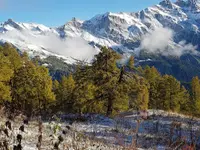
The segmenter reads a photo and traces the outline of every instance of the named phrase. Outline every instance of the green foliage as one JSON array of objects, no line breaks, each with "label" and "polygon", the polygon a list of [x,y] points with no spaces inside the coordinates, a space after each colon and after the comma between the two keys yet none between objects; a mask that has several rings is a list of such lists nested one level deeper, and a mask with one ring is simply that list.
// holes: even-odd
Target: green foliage
[{"label": "green foliage", "polygon": [[134,78],[129,79],[128,86],[129,84],[129,107],[130,109],[139,110],[146,110],[148,109],[149,97],[148,83],[145,79],[140,77],[136,75],[134,75]]},{"label": "green foliage", "polygon": [[200,112],[200,81],[198,77],[194,77],[192,80],[191,87],[192,91],[191,89],[191,98],[192,102],[191,100],[192,104],[191,105],[193,109],[192,108],[192,113],[194,114],[198,114],[199,116]]},{"label": "green foliage", "polygon": [[129,59],[128,64],[128,68],[131,70],[135,69],[134,68],[134,61],[135,63],[134,58],[132,55]]},{"label": "green foliage", "polygon": [[181,85],[179,81],[172,76],[167,75],[161,76],[159,72],[157,71],[155,67],[151,67],[151,68],[148,66],[144,68],[143,75],[147,80],[149,84],[149,98],[150,96],[149,104],[149,108],[154,109],[160,109],[165,110],[178,112],[181,111],[185,111],[189,109],[185,107],[188,102],[189,98],[188,93],[184,87],[182,86]]},{"label": "green foliage", "polygon": [[151,68],[148,66],[147,65],[143,71],[142,72],[144,73],[142,73],[145,79],[148,81],[149,85],[149,108],[152,109],[158,109],[157,106],[158,106],[157,104],[159,103],[158,100],[159,99],[158,94],[159,94],[158,91],[159,89],[158,88],[159,82],[161,78],[161,76],[155,67],[151,67]]},{"label": "green foliage", "polygon": [[0,48],[0,100],[4,102],[4,101],[9,100],[13,106],[12,108],[18,109],[26,112],[31,113],[36,109],[44,110],[47,109],[49,103],[56,99],[55,98],[54,94],[52,91],[52,80],[50,76],[49,75],[48,69],[44,67],[41,67],[32,63],[29,59],[27,53],[23,53],[22,56],[19,55],[15,48],[10,45],[11,44],[6,43],[4,46]]},{"label": "green foliage", "polygon": [[60,84],[59,86],[60,83],[56,80],[54,80],[53,83],[53,91],[56,97],[57,100],[59,97],[59,88]]},{"label": "green foliage", "polygon": [[[100,107],[98,107],[98,103],[94,103],[97,102],[93,100],[95,100],[95,93],[96,87],[91,83],[88,82],[84,83],[84,84],[80,86],[76,86],[75,92],[74,93],[74,97],[75,101],[74,106],[75,110],[77,110],[77,112],[81,113],[94,112],[98,112]],[[95,109],[96,108],[98,109]]]},{"label": "green foliage", "polygon": [[[98,55],[96,55],[92,64],[80,64],[76,66],[76,70],[71,66],[67,66],[60,60],[52,57],[42,60],[40,58],[36,58],[31,61],[28,57],[27,53],[24,53],[20,56],[12,46],[6,43],[3,47],[0,47],[0,103],[2,104],[8,100],[14,108],[22,111],[31,116],[34,112],[42,114],[50,110],[55,113],[59,111],[63,112],[82,113],[101,113],[110,116],[129,109],[139,110],[156,109],[161,109],[176,112],[182,112],[196,115],[200,115],[200,82],[198,77],[193,78],[191,85],[191,91],[190,96],[188,91],[183,87],[179,81],[172,76],[168,75],[162,76],[155,67],[151,67],[147,66],[143,69],[142,67],[134,67],[134,58],[132,55],[125,66],[117,66],[117,62],[121,59],[121,56],[109,48],[103,47]],[[66,69],[67,73],[64,73],[59,81],[56,80],[52,81],[47,68],[43,66],[38,66],[44,63],[49,64],[50,70],[60,70]],[[50,65],[50,60],[54,62]],[[73,74],[69,74],[69,72],[74,72]]]},{"label": "green foliage", "polygon": [[75,65],[71,65],[66,63],[62,58],[59,58],[55,56],[50,56],[44,59],[39,59],[37,60],[38,64],[43,65],[43,64],[47,65],[47,67],[49,70],[50,75],[51,75],[54,80],[56,79],[60,81],[62,77],[62,76],[66,76],[72,73],[74,73],[75,69]]},{"label": "green foliage", "polygon": [[5,57],[10,61],[11,67],[14,71],[15,71],[21,67],[22,65],[22,61],[20,56],[14,47],[7,43],[3,44],[5,45],[0,49],[0,53],[1,51]]},{"label": "green foliage", "polygon": [[70,75],[67,77],[63,76],[59,84],[57,81],[54,81],[55,95],[56,93],[57,104],[61,110],[62,111],[67,112],[68,110],[68,112],[72,109],[73,103],[73,94],[75,86],[75,82],[72,75]]},{"label": "green foliage", "polygon": [[11,67],[11,63],[8,58],[3,55],[1,51],[0,54],[0,103],[8,100],[10,101],[11,99],[11,89],[9,85],[10,80],[13,75],[13,71]]},{"label": "green foliage", "polygon": [[21,59],[19,55],[15,49],[10,44],[6,43],[3,47],[0,48],[0,102],[9,101],[11,101],[12,97],[12,91],[11,93],[12,87],[12,82],[11,80],[14,75],[15,71],[22,65]]},{"label": "green foliage", "polygon": [[106,113],[108,115],[110,115],[115,112],[120,111],[127,110],[128,106],[128,101],[127,94],[128,93],[123,91],[125,84],[121,81],[122,75],[120,70],[117,66],[116,63],[119,58],[120,60],[120,56],[117,53],[112,50],[105,47],[103,47],[98,55],[96,55],[95,60],[92,67],[94,78],[93,76],[93,81],[96,87],[98,87],[97,91],[96,92],[96,100],[101,101],[103,102],[105,107]]},{"label": "green foliage", "polygon": [[35,83],[37,90],[38,100],[42,106],[43,104],[44,110],[47,105],[48,104],[54,101],[55,100],[55,96],[53,92],[52,91],[53,88],[51,76],[50,78],[49,74],[48,69],[44,67],[42,67],[36,66],[36,71],[37,71],[36,75],[36,79]]},{"label": "green foliage", "polygon": [[52,82],[51,78],[48,74],[48,70],[47,69],[43,67],[35,66],[32,62],[25,60],[22,67],[21,68],[17,70],[13,79],[14,88],[13,89],[13,100],[17,105],[17,106],[30,113],[32,113],[33,109],[35,108],[40,110],[43,109],[41,108],[46,109],[49,102],[50,104],[55,98],[54,94],[52,91]]},{"label": "green foliage", "polygon": [[95,98],[97,87],[95,86],[92,78],[93,78],[94,73],[91,66],[85,66],[79,65],[77,70],[75,74],[76,86],[74,92],[74,107],[77,112],[82,113],[90,112],[97,113],[102,113],[102,103],[96,99]]},{"label": "green foliage", "polygon": [[184,99],[185,94],[185,90],[183,89],[182,88],[180,82],[175,79],[174,77],[168,75],[164,75],[159,84],[159,90],[162,92],[159,92],[159,98],[161,101],[161,108],[164,110],[170,110],[175,112],[179,112],[180,111],[181,103]]},{"label": "green foliage", "polygon": [[152,59],[149,61],[140,62],[140,65],[143,67],[147,66],[147,65],[152,67],[153,66],[158,69],[161,74],[168,74],[173,76],[177,79],[182,82],[191,82],[191,81],[194,76],[199,76],[200,78],[200,56],[196,55],[189,54],[185,54],[180,57],[171,57],[158,55],[154,54],[150,54],[148,53],[144,54],[142,51],[139,57],[142,60]]}]

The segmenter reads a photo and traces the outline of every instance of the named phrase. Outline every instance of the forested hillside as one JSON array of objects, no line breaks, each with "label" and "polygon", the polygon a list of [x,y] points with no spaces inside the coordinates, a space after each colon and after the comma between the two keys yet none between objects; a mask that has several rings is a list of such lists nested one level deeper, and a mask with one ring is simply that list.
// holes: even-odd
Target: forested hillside
[{"label": "forested hillside", "polygon": [[185,113],[195,115],[200,115],[200,82],[198,77],[194,77],[188,90],[176,79],[170,75],[162,75],[153,67],[146,66],[145,68],[134,66],[134,57],[130,57],[128,61],[122,66],[119,62],[121,56],[112,50],[105,47],[101,47],[101,52],[96,56],[92,64],[78,64],[73,73],[67,76],[62,76],[62,79],[58,81],[52,79],[47,68],[43,66],[38,65],[37,59],[31,60],[28,57],[26,53],[20,55],[10,44],[6,44],[0,48],[0,70],[0,100],[2,106],[6,106],[7,109],[14,113],[15,112],[20,111],[30,116],[41,114],[43,115],[53,113],[60,111],[66,113],[97,113],[104,114],[111,116],[124,111],[131,110],[136,110],[159,109],[168,111]]}]

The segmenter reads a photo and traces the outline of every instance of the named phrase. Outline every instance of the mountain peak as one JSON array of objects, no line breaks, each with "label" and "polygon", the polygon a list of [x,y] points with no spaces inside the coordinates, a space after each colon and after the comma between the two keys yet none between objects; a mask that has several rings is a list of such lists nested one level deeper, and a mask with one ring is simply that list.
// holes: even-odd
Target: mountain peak
[{"label": "mountain peak", "polygon": [[7,26],[7,25],[11,26],[16,29],[18,30],[22,30],[22,29],[18,23],[11,19],[9,19],[5,22],[4,22],[3,26]]},{"label": "mountain peak", "polygon": [[83,21],[78,19],[75,17],[74,17],[70,20],[72,21],[67,22],[64,26],[64,27],[70,25],[71,25],[78,28],[79,27],[80,27],[83,22]]},{"label": "mountain peak", "polygon": [[164,1],[160,2],[160,5],[171,9],[173,8],[173,5],[171,1],[169,0],[162,0]]},{"label": "mountain peak", "polygon": [[193,9],[198,10],[199,8],[199,6],[197,4],[197,0],[188,0],[189,5],[191,9]]},{"label": "mountain peak", "polygon": [[71,22],[75,22],[82,23],[83,21],[75,17],[74,16],[71,20]]},{"label": "mountain peak", "polygon": [[15,23],[13,19],[8,19],[7,22],[6,20],[4,24],[11,24]]},{"label": "mountain peak", "polygon": [[193,11],[193,10],[196,11],[200,9],[199,5],[198,4],[199,1],[197,0],[178,0],[174,3],[181,7],[186,8],[188,8]]}]

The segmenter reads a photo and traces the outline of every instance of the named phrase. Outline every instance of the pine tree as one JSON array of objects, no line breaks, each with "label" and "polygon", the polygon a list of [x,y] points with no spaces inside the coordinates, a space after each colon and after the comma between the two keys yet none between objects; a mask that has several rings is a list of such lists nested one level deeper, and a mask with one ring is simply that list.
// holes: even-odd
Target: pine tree
[{"label": "pine tree", "polygon": [[36,66],[36,73],[35,84],[37,92],[37,99],[39,103],[39,107],[40,111],[42,109],[44,113],[46,113],[48,106],[55,100],[55,96],[52,90],[53,90],[53,86],[52,79],[49,75],[48,69],[42,66]]},{"label": "pine tree", "polygon": [[[36,74],[36,67],[30,62],[24,62],[23,66],[16,71],[13,80],[13,84],[14,86],[12,90],[13,90],[13,103],[15,103],[15,108],[21,110],[26,110],[30,109],[30,111],[32,111],[34,106],[33,106],[36,101],[37,94],[37,90],[35,86]],[[32,108],[27,108],[28,106],[28,105]]]},{"label": "pine tree", "polygon": [[143,78],[134,75],[135,77],[135,82],[132,78],[131,80],[133,81],[129,81],[129,107],[130,109],[139,110],[137,111],[141,110],[143,111],[148,109],[149,97],[148,85],[147,81]]},{"label": "pine tree", "polygon": [[87,112],[93,113],[91,112],[95,113],[100,112],[98,111],[102,108],[100,108],[98,103],[95,99],[95,93],[96,89],[95,85],[90,82],[85,82],[82,84],[77,84],[77,85],[74,92],[74,96],[75,102],[73,106],[76,112],[78,112],[80,114],[85,113],[89,113]]},{"label": "pine tree", "polygon": [[147,84],[145,80],[141,78],[140,81],[140,85],[138,89],[137,99],[138,103],[139,110],[146,110],[148,109],[149,97],[149,93]]},{"label": "pine tree", "polygon": [[180,92],[181,97],[180,106],[180,111],[186,114],[191,114],[191,109],[192,111],[191,106],[190,96],[189,93],[183,85],[181,88],[181,94]]},{"label": "pine tree", "polygon": [[1,53],[3,52],[0,52],[0,103],[4,102],[8,100],[10,101],[11,99],[11,90],[9,84],[10,81],[13,75],[13,70],[11,68],[11,64],[9,60]]},{"label": "pine tree", "polygon": [[182,101],[186,101],[185,98],[187,97],[187,93],[184,88],[183,89],[179,81],[178,81],[172,76],[166,75],[160,80],[159,84],[158,89],[159,94],[159,98],[161,105],[159,108],[166,110],[170,110],[175,112],[179,112],[181,109],[181,104],[184,102]]},{"label": "pine tree", "polygon": [[76,112],[83,113],[91,112],[94,113],[102,113],[103,111],[102,106],[103,104],[95,98],[96,91],[97,89],[95,85],[94,84],[93,78],[95,73],[93,72],[92,67],[93,66],[84,65],[86,66],[79,65],[77,70],[74,76],[75,76],[76,86],[74,92],[74,102],[75,100],[74,107]]},{"label": "pine tree", "polygon": [[[53,91],[56,96],[57,97],[59,93],[59,89],[60,83],[59,84],[58,80],[54,80],[53,83]],[[56,97],[56,99],[57,99],[57,98]]]},{"label": "pine tree", "polygon": [[11,64],[12,69],[15,71],[21,67],[22,65],[22,61],[20,56],[16,49],[11,45],[7,43],[6,42],[0,50],[3,54],[4,56],[8,58]]},{"label": "pine tree", "polygon": [[128,100],[125,93],[121,90],[119,89],[123,89],[124,84],[120,81],[121,77],[121,72],[119,68],[117,68],[116,61],[121,58],[120,57],[117,53],[105,47],[103,47],[98,55],[96,55],[95,60],[92,67],[93,71],[94,78],[93,79],[95,86],[99,88],[97,89],[96,94],[96,100],[104,102],[106,114],[109,116],[113,114],[115,112],[121,109],[121,111],[126,110],[128,107]]},{"label": "pine tree", "polygon": [[128,67],[131,71],[132,70],[134,69],[134,65],[135,61],[134,60],[134,56],[130,56],[128,63]]},{"label": "pine tree", "polygon": [[49,103],[55,99],[55,97],[52,91],[52,81],[47,69],[43,67],[36,66],[30,61],[26,59],[24,59],[23,66],[17,70],[13,79],[14,88],[13,89],[13,101],[16,105],[17,108],[26,111],[24,112],[29,114],[27,115],[32,115],[33,110],[37,110],[41,113],[42,113],[42,109],[46,110],[48,103]]},{"label": "pine tree", "polygon": [[58,88],[57,97],[58,105],[60,106],[61,110],[66,112],[67,111],[69,112],[70,111],[72,107],[74,102],[73,99],[73,94],[75,86],[75,82],[72,75],[70,75],[67,77],[63,76],[60,83]]},{"label": "pine tree", "polygon": [[192,113],[196,115],[199,114],[200,114],[200,81],[198,77],[194,77],[192,80],[191,86],[192,94],[191,92],[192,106],[192,111],[193,109]]},{"label": "pine tree", "polygon": [[178,111],[189,109],[185,107],[188,102],[188,93],[186,89],[182,86],[181,85],[179,81],[177,80],[172,76],[166,75],[162,77],[155,67],[151,67],[147,66],[142,72],[142,76],[148,81],[149,85],[149,108],[152,109],[160,109],[173,111],[180,112]]},{"label": "pine tree", "polygon": [[158,86],[161,76],[160,74],[155,67],[151,67],[147,66],[143,71],[143,75],[146,80],[148,81],[149,85],[149,108],[152,109],[158,109],[158,105],[159,103],[158,98],[159,100],[158,95]]}]

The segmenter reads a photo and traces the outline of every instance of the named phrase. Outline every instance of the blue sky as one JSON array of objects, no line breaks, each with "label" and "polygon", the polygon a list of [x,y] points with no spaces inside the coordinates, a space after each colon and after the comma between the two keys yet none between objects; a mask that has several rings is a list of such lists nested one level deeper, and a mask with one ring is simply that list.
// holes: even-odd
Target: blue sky
[{"label": "blue sky", "polygon": [[0,22],[3,22],[10,18],[16,21],[23,22],[33,22],[40,23],[44,24],[48,26],[59,26],[70,20],[74,17],[84,20],[89,19],[97,14],[101,14],[107,12],[134,12],[159,3],[162,0],[0,0]]}]

